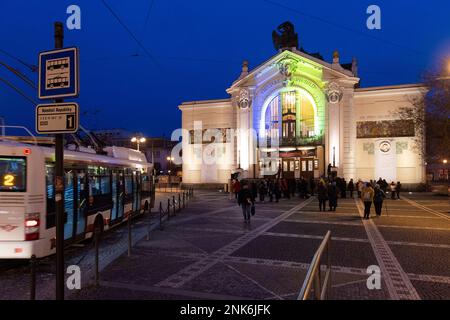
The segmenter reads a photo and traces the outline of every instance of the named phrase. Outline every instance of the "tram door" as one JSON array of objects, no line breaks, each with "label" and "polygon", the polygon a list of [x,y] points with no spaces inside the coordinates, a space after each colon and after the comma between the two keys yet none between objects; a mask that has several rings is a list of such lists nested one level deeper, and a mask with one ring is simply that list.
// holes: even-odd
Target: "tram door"
[{"label": "tram door", "polygon": [[85,232],[86,222],[86,217],[85,212],[87,205],[86,178],[84,171],[69,170],[65,174],[64,207],[65,214],[64,235],[64,240],[69,240],[77,237]]},{"label": "tram door", "polygon": [[88,201],[88,191],[86,187],[87,181],[87,177],[85,172],[79,171],[76,176],[77,186],[77,196],[76,211],[75,232],[76,236],[82,235],[86,229],[86,212]]},{"label": "tram door", "polygon": [[74,182],[75,176],[75,172],[71,170],[65,173],[64,182],[65,186],[64,187],[64,214],[65,218],[64,231],[64,240],[72,239],[74,231],[75,207],[75,203],[76,191],[74,190],[75,180]]},{"label": "tram door", "polygon": [[124,212],[124,192],[125,194],[124,178],[123,171],[118,171],[120,172],[117,172],[117,199],[117,218],[119,219],[123,218]]},{"label": "tram door", "polygon": [[111,221],[115,221],[123,216],[123,210],[124,212],[123,203],[123,180],[122,182],[123,177],[120,171],[114,171],[112,177],[112,200],[113,204],[111,216]]}]

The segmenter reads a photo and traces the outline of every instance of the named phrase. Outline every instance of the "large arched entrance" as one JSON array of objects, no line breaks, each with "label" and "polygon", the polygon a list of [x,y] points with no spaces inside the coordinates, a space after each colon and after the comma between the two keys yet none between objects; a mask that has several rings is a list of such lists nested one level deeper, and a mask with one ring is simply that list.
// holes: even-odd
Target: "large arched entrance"
[{"label": "large arched entrance", "polygon": [[[310,93],[302,88],[284,88],[276,94],[269,97],[264,104],[261,116],[260,129],[260,164],[262,167],[262,172],[267,172],[266,168],[269,165],[272,169],[267,175],[273,175],[273,162],[277,163],[281,172],[277,172],[284,177],[290,179],[303,177],[307,179],[315,176],[315,170],[318,170],[318,160],[316,147],[323,144],[322,137],[322,133],[318,125],[318,109],[316,103]],[[268,164],[267,158],[270,159]]]}]

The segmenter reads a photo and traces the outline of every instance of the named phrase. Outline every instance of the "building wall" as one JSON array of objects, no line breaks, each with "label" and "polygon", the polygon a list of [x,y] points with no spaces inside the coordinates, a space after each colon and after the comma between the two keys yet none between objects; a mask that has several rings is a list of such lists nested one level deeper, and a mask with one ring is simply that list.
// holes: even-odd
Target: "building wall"
[{"label": "building wall", "polygon": [[[179,107],[182,111],[182,119],[183,137],[183,181],[186,183],[226,183],[230,176],[233,165],[234,152],[233,143],[217,143],[214,151],[206,144],[190,144],[189,130],[200,129],[217,129],[219,128],[232,129],[236,128],[230,99],[221,101],[216,101],[197,103],[188,103],[184,104]],[[210,162],[205,158],[212,152],[219,156],[215,163]],[[207,161],[202,166],[202,159]]]},{"label": "building wall", "polygon": [[[356,138],[356,169],[354,178],[366,180],[371,179],[377,179],[380,177],[405,183],[415,184],[425,182],[424,164],[419,152],[420,146],[417,145],[414,137],[402,137],[393,135],[389,137]],[[390,121],[399,119],[396,111],[402,107],[412,106],[413,99],[419,97],[423,94],[420,87],[402,87],[391,89],[380,89],[374,88],[370,92],[367,88],[363,91],[356,91],[354,99],[354,112],[355,116],[353,128],[357,128],[357,121]],[[380,150],[381,144],[387,141],[390,145],[390,149],[385,156]]]}]

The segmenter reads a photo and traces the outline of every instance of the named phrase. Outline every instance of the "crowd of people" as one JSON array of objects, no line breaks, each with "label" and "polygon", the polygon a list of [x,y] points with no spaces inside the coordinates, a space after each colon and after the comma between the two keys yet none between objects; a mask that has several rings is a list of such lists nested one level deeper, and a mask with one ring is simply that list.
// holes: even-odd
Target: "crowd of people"
[{"label": "crowd of people", "polygon": [[373,180],[366,182],[359,180],[355,183],[352,178],[348,183],[344,178],[328,176],[329,177],[323,177],[317,181],[314,178],[306,179],[302,177],[299,179],[266,179],[243,181],[234,178],[231,183],[231,191],[230,195],[234,196],[240,206],[242,207],[245,223],[249,225],[251,215],[255,213],[255,203],[258,198],[261,203],[266,201],[273,202],[279,202],[280,198],[285,198],[289,199],[296,196],[303,199],[306,199],[317,194],[319,202],[319,211],[327,211],[327,203],[328,205],[328,211],[335,211],[338,206],[338,198],[354,198],[355,194],[364,204],[364,218],[369,220],[372,203],[374,205],[376,216],[382,215],[383,202],[389,192],[391,200],[400,199],[400,194],[402,187],[401,183],[393,181],[389,184],[385,179]]}]

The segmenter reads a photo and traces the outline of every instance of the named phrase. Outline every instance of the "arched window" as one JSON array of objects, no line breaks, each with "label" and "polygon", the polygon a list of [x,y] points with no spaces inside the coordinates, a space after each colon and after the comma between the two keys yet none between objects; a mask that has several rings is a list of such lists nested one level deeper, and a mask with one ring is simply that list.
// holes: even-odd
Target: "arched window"
[{"label": "arched window", "polygon": [[265,137],[270,141],[281,141],[285,144],[296,144],[303,138],[309,138],[315,136],[315,118],[316,118],[314,102],[311,96],[304,90],[294,90],[282,92],[274,97],[267,106],[264,116],[264,121]]},{"label": "arched window", "polygon": [[280,125],[279,120],[280,98],[279,96],[275,96],[269,104],[266,110],[265,119],[265,128],[266,136],[269,141],[278,141],[279,137]]}]

